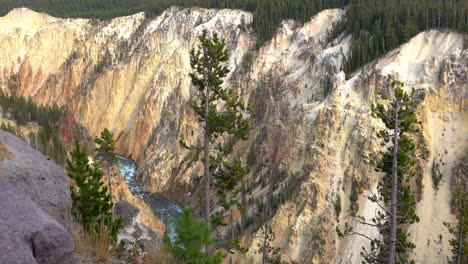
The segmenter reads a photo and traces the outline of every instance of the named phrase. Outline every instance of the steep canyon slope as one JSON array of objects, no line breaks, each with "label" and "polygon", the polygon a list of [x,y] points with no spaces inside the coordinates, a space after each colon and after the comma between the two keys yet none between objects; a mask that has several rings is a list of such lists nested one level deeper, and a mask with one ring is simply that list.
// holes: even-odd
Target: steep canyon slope
[{"label": "steep canyon slope", "polygon": [[[118,152],[137,161],[139,165],[138,180],[144,190],[187,199],[196,192],[199,169],[177,142],[182,138],[189,142],[199,141],[200,129],[187,102],[195,91],[190,83],[189,50],[196,45],[197,35],[204,29],[217,32],[225,38],[231,55],[229,65],[232,70],[225,85],[233,86],[244,99],[256,106],[249,141],[235,143],[235,149],[253,168],[248,185],[247,199],[260,200],[268,193],[267,186],[274,183],[276,197],[273,207],[277,209],[271,220],[277,238],[274,245],[281,247],[283,260],[292,263],[358,263],[360,249],[367,242],[355,237],[339,240],[334,231],[338,219],[342,225],[347,220],[351,206],[364,215],[373,213],[373,208],[363,198],[350,202],[354,181],[364,182],[371,189],[379,176],[363,159],[363,155],[379,151],[373,129],[382,125],[370,115],[370,105],[378,101],[385,102],[384,95],[391,95],[389,73],[406,83],[408,89],[415,87],[423,134],[419,139],[425,158],[420,160],[421,174],[414,183],[419,195],[418,212],[422,219],[420,223],[411,227],[413,240],[419,245],[414,253],[418,263],[445,263],[449,252],[448,235],[441,222],[454,220],[450,210],[450,196],[453,171],[466,180],[467,173],[462,161],[467,158],[468,116],[466,101],[468,90],[466,35],[449,31],[433,30],[421,33],[407,43],[359,71],[348,81],[341,71],[342,61],[349,52],[350,36],[342,36],[328,43],[327,36],[333,24],[345,14],[341,9],[325,10],[303,25],[292,21],[284,21],[273,39],[256,48],[256,42],[249,26],[253,15],[239,10],[188,9],[172,8],[153,20],[147,20],[142,13],[106,21],[79,19],[59,19],[25,9],[16,9],[0,19],[0,89],[19,95],[31,96],[39,103],[65,105],[74,112],[77,120],[94,136],[107,126],[117,137]],[[437,190],[432,183],[432,166],[437,166],[443,176]],[[248,254],[235,257],[240,261],[257,263],[259,258],[252,249]],[[257,247],[252,238],[245,237],[245,243]],[[256,208],[252,203],[248,213],[254,216]]]}]

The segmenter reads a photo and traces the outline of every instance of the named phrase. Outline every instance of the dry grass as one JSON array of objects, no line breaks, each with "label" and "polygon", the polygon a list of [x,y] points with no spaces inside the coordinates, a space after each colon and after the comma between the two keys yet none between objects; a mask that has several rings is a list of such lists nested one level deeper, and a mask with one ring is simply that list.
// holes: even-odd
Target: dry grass
[{"label": "dry grass", "polygon": [[146,252],[146,256],[143,258],[142,263],[143,264],[155,264],[158,258],[156,251],[152,250],[150,252]]},{"label": "dry grass", "polygon": [[77,259],[78,263],[84,264],[93,263],[106,263],[113,258],[112,251],[112,245],[110,237],[110,231],[105,224],[101,223],[98,230],[90,232],[86,232],[80,224],[76,224],[74,230],[75,255]]},{"label": "dry grass", "polygon": [[111,236],[111,231],[106,224],[102,221],[98,224],[99,228],[93,232],[92,233],[91,235],[93,239],[93,243],[95,252],[95,255],[98,260],[102,262],[106,262],[110,260],[111,256],[111,249],[112,245]]},{"label": "dry grass", "polygon": [[142,261],[142,264],[174,264],[181,263],[176,260],[167,247],[163,245],[160,249],[155,248],[148,251]]},{"label": "dry grass", "polygon": [[97,262],[96,261],[93,251],[94,251],[92,244],[92,239],[89,233],[88,233],[84,231],[82,226],[78,224],[77,223],[74,227],[74,235],[73,233],[75,248],[75,255],[78,264],[93,263]]},{"label": "dry grass", "polygon": [[104,225],[100,225],[101,232],[85,232],[81,224],[75,224],[74,229],[75,255],[78,264],[92,264],[115,263],[111,261],[118,259],[117,256],[121,259],[126,259],[121,263],[136,264],[176,264],[181,263],[171,254],[170,249],[163,245],[159,248],[155,246],[154,248],[146,249],[147,251],[142,253],[139,247],[136,245],[128,247],[122,252],[118,252],[113,249],[110,239],[110,230]]},{"label": "dry grass", "polygon": [[83,227],[77,224],[74,226],[73,235],[75,247],[75,253],[79,256],[83,256],[90,252],[91,250],[91,239],[88,233],[84,232]]}]

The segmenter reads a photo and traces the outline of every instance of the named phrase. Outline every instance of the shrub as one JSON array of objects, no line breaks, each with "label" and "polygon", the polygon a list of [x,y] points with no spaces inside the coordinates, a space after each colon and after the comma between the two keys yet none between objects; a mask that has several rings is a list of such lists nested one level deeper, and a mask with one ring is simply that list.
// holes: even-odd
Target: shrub
[{"label": "shrub", "polygon": [[211,246],[213,242],[210,238],[210,231],[209,229],[203,220],[194,218],[190,208],[183,208],[183,215],[177,220],[176,231],[177,236],[174,242],[170,241],[169,237],[165,237],[166,244],[177,258],[184,261],[182,263],[199,264],[216,264],[221,263],[223,257],[222,253],[218,251],[213,253],[205,249]]},{"label": "shrub", "polygon": [[102,180],[103,173],[99,168],[89,164],[88,155],[86,148],[81,148],[77,140],[75,149],[70,152],[71,159],[67,160],[67,173],[70,178],[74,180],[75,184],[70,187],[73,204],[72,209],[72,215],[82,223],[85,231],[92,232],[103,230],[100,226],[106,224],[106,230],[110,235],[113,242],[116,242],[117,233],[123,225],[123,221],[121,218],[113,220],[111,211],[113,204],[110,200],[107,187]]},{"label": "shrub", "polygon": [[442,174],[440,171],[439,164],[434,160],[432,165],[431,172],[433,183],[436,190],[438,190],[439,185],[442,178]]}]

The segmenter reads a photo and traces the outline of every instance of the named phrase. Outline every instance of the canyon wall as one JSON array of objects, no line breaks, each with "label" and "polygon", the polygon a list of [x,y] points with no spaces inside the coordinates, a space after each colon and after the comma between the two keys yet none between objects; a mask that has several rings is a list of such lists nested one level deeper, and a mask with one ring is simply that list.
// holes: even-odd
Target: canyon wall
[{"label": "canyon wall", "polygon": [[[323,11],[304,24],[284,20],[273,39],[258,46],[250,26],[252,14],[238,10],[182,9],[173,7],[151,21],[141,13],[106,21],[79,19],[60,19],[26,9],[16,9],[0,19],[0,89],[17,95],[32,96],[38,103],[66,105],[73,112],[78,122],[94,136],[107,127],[116,135],[119,154],[136,160],[139,166],[138,181],[143,189],[186,202],[195,195],[200,169],[177,143],[182,138],[191,144],[200,139],[200,127],[187,103],[196,91],[190,82],[189,50],[197,45],[197,37],[203,29],[217,32],[225,39],[230,52],[229,66],[231,70],[225,85],[234,87],[241,97],[255,106],[249,140],[236,142],[235,151],[253,168],[248,180],[247,199],[261,200],[268,191],[268,184],[275,184],[275,194],[291,193],[275,205],[276,211],[270,220],[276,236],[274,245],[281,248],[282,259],[291,263],[359,263],[361,247],[369,244],[359,237],[337,238],[334,227],[350,220],[350,207],[357,208],[359,214],[370,216],[376,208],[362,197],[355,201],[350,201],[354,181],[364,182],[369,189],[374,188],[379,176],[364,160],[363,156],[381,150],[374,131],[383,125],[370,115],[370,104],[387,101],[385,95],[392,95],[389,74],[405,82],[408,91],[415,88],[422,134],[417,140],[421,144],[420,173],[413,183],[418,192],[418,213],[422,221],[410,227],[413,239],[418,246],[413,253],[417,263],[445,263],[450,252],[447,232],[442,223],[455,220],[449,209],[453,175],[466,180],[467,173],[462,161],[466,160],[468,131],[467,92],[467,38],[465,34],[441,30],[422,32],[405,44],[346,78],[341,71],[342,60],[349,54],[350,36],[342,36],[329,41],[327,37],[332,25],[344,15],[344,10],[336,9]],[[243,263],[258,263],[260,256],[254,253],[257,243],[252,236],[244,236],[244,243],[253,247],[247,254],[233,256],[234,260]],[[441,172],[442,180],[437,189],[431,180],[434,165]],[[256,207],[252,205],[248,212],[254,216]]]}]

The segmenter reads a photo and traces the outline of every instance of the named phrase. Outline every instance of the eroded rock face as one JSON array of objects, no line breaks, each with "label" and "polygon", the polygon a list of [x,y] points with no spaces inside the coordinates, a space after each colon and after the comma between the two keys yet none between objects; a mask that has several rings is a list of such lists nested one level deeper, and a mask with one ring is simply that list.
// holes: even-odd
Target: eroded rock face
[{"label": "eroded rock face", "polygon": [[7,132],[0,130],[0,178],[4,179],[14,186],[17,190],[30,197],[33,202],[47,214],[54,218],[68,230],[71,230],[71,211],[72,203],[67,178],[64,169],[55,164],[50,158],[35,150],[27,143],[21,139]]},{"label": "eroded rock face", "polygon": [[124,221],[124,228],[119,232],[118,237],[119,240],[124,240],[127,245],[132,245],[133,248],[137,244],[144,248],[145,246],[149,247],[148,250],[153,250],[158,247],[164,233],[164,230],[160,229],[157,229],[154,231],[147,226],[142,220],[141,216],[139,215],[140,209],[136,206],[130,203],[126,200],[121,200],[115,204],[114,209],[114,217],[121,217]]},{"label": "eroded rock face", "polygon": [[[73,110],[78,121],[95,136],[107,126],[117,137],[119,153],[138,161],[138,180],[144,190],[164,193],[186,201],[195,194],[196,176],[200,170],[177,142],[183,137],[189,144],[198,141],[201,129],[187,103],[195,90],[190,85],[188,74],[190,70],[188,51],[195,46],[198,34],[204,29],[217,32],[226,40],[231,56],[229,63],[231,71],[225,84],[236,88],[241,97],[256,106],[250,140],[234,144],[235,151],[252,166],[246,198],[262,199],[269,189],[260,182],[275,182],[275,194],[292,193],[284,200],[280,200],[271,222],[277,238],[273,246],[281,247],[282,260],[292,263],[360,263],[360,247],[369,245],[365,240],[354,237],[339,240],[334,231],[338,218],[341,225],[348,220],[353,180],[362,180],[372,189],[379,176],[363,160],[363,155],[380,150],[374,130],[382,124],[370,116],[370,104],[378,102],[387,103],[382,95],[391,95],[389,73],[405,82],[408,89],[414,87],[419,101],[418,115],[422,122],[422,136],[418,139],[427,155],[418,162],[422,173],[418,177],[420,184],[414,183],[419,192],[418,214],[425,219],[411,227],[412,239],[419,245],[413,253],[417,263],[445,262],[449,253],[449,245],[445,239],[439,243],[439,235],[449,237],[442,223],[453,220],[449,207],[452,169],[467,149],[467,66],[466,34],[433,30],[421,33],[409,42],[359,71],[349,80],[340,72],[343,58],[349,54],[350,37],[344,36],[327,43],[327,31],[345,12],[338,9],[323,11],[303,25],[290,21],[284,21],[275,36],[255,51],[254,34],[248,29],[253,15],[237,10],[219,10],[171,8],[152,21],[145,20],[142,14],[97,23],[82,19],[59,19],[23,9],[14,11],[0,19],[0,50],[10,51],[0,54],[0,87],[17,94],[34,96],[35,101],[48,104],[56,102]],[[243,241],[252,248],[248,254],[236,256],[238,263],[257,263],[260,257],[254,254],[257,242],[247,235]],[[439,163],[443,178],[440,186],[435,190],[431,178],[431,169],[434,163]],[[362,197],[357,202],[360,214],[370,217],[375,208]],[[251,206],[250,214],[255,218],[255,208]],[[336,210],[338,203],[342,211]]]},{"label": "eroded rock face", "polygon": [[71,237],[67,230],[58,222],[53,218],[42,211],[29,197],[2,178],[0,178],[0,259],[0,263],[7,264],[22,264],[26,263],[49,264],[53,264],[74,263],[73,256],[73,242]]},{"label": "eroded rock face", "polygon": [[130,224],[133,220],[138,214],[140,210],[135,206],[125,200],[122,200],[114,204],[114,213],[115,217],[120,217],[124,220],[124,224],[126,225]]},{"label": "eroded rock face", "polygon": [[143,225],[158,237],[162,237],[166,229],[165,224],[158,218],[154,214],[149,204],[142,198],[132,194],[123,176],[117,166],[114,166],[112,179],[113,199],[115,202],[114,214],[123,217],[127,227],[131,226],[135,223],[139,225]]}]

